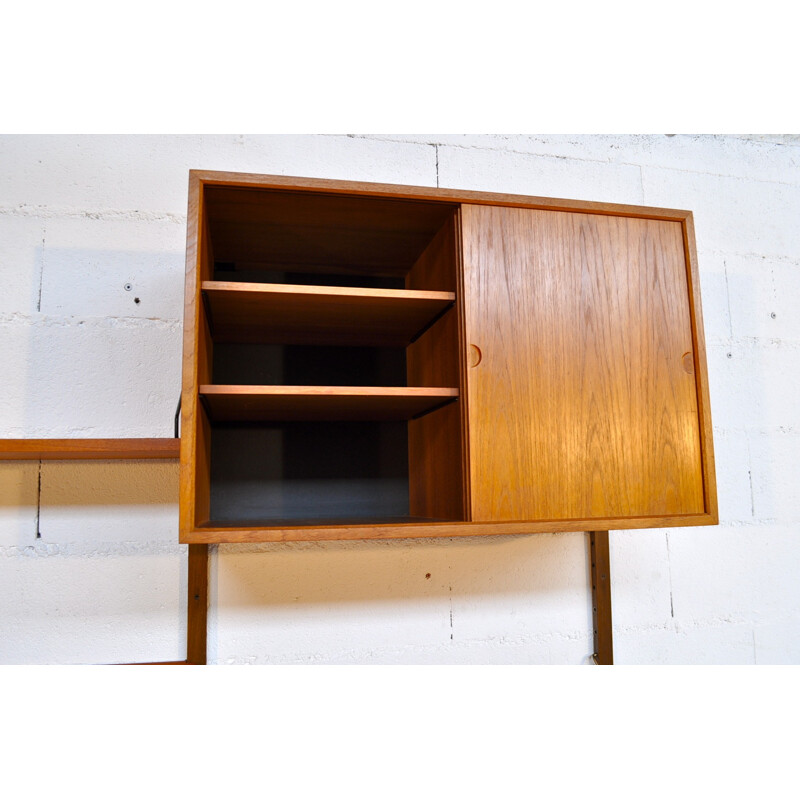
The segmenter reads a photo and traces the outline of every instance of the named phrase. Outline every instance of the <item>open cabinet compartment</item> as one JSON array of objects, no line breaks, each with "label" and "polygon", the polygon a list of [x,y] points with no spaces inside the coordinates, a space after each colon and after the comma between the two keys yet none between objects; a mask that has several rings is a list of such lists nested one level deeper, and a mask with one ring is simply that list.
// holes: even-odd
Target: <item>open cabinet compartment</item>
[{"label": "open cabinet compartment", "polygon": [[181,541],[194,543],[513,534],[716,524],[718,518],[709,394],[692,214],[688,211],[473,192],[231,173],[193,172],[190,178],[181,459]]},{"label": "open cabinet compartment", "polygon": [[463,444],[462,377],[457,256],[458,205],[239,186],[200,186],[196,207],[197,269],[194,281],[187,281],[187,305],[196,314],[196,377],[189,398],[194,451],[187,479],[192,483],[191,529],[259,530],[466,520]]}]

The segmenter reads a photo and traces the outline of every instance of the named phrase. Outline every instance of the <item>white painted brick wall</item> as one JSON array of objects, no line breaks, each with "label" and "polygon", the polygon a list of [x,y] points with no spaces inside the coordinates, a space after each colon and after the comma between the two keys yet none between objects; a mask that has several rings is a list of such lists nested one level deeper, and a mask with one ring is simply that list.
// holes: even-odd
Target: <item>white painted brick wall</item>
[{"label": "white painted brick wall", "polygon": [[610,164],[584,160],[574,160],[500,150],[437,146],[439,185],[443,187],[509,193],[636,204],[642,204],[641,172],[639,166]]},{"label": "white painted brick wall", "polygon": [[[0,398],[0,436],[169,436],[179,388],[187,172],[195,167],[473,189],[689,208],[695,212],[715,438],[721,525],[715,528],[615,532],[610,536],[617,663],[798,663],[800,659],[800,536],[800,291],[800,140],[796,137],[686,136],[411,135],[281,136],[0,136],[0,337],[4,382]],[[437,541],[222,546],[212,555],[209,658],[219,663],[587,663],[591,640],[586,543],[582,533]],[[185,657],[186,553],[177,543],[177,468],[171,463],[27,463],[0,463],[0,663],[61,663],[171,660]]]},{"label": "white painted brick wall", "polygon": [[117,462],[95,461],[73,463],[53,461],[42,464],[39,521],[39,533],[42,542],[65,545],[79,543],[89,547],[93,542],[116,543],[174,543],[178,517],[175,499],[179,494],[178,463],[169,461],[145,461]]},{"label": "white painted brick wall", "polygon": [[38,486],[39,466],[37,462],[0,462],[0,548],[24,546],[31,542],[31,538],[35,535],[38,513]]},{"label": "white painted brick wall", "polygon": [[98,538],[88,546],[63,547],[33,544],[17,548],[4,547],[0,553],[0,609],[0,662],[5,663],[123,663],[185,659],[186,621],[178,610],[186,606],[186,566],[176,542],[159,547],[154,543],[138,546],[108,546]]},{"label": "white painted brick wall", "polygon": [[113,318],[37,316],[9,315],[0,318],[0,350],[3,354],[6,379],[0,402],[0,418],[3,422],[3,435],[10,437],[58,437],[173,436],[175,411],[180,391],[181,324],[177,321],[141,320],[124,317]]}]

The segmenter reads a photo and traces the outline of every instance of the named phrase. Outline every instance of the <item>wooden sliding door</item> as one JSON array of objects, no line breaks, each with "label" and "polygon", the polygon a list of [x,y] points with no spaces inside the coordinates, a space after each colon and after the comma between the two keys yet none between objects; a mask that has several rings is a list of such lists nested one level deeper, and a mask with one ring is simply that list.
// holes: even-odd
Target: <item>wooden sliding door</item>
[{"label": "wooden sliding door", "polygon": [[703,514],[705,508],[689,292],[681,222],[608,215],[463,204],[462,208],[465,326],[468,353],[467,388],[471,514],[472,521],[592,519]]}]

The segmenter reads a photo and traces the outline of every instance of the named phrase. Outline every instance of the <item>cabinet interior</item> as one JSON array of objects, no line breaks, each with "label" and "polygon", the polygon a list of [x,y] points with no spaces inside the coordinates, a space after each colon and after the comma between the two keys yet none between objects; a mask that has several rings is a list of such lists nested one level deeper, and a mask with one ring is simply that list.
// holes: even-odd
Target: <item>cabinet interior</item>
[{"label": "cabinet interior", "polygon": [[369,524],[467,519],[464,475],[460,300],[458,289],[458,204],[229,186],[205,186],[199,235],[200,290],[198,351],[195,486],[195,527],[264,527]]}]

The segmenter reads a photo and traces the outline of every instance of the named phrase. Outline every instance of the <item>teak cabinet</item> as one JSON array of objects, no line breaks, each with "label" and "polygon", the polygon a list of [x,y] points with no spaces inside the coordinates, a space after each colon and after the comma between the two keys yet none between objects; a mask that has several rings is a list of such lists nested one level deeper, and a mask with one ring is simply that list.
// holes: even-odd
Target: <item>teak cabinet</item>
[{"label": "teak cabinet", "polygon": [[442,536],[702,525],[718,522],[708,388],[692,217],[691,212],[417,187],[212,172],[190,173],[181,437],[181,542],[200,543]]}]

